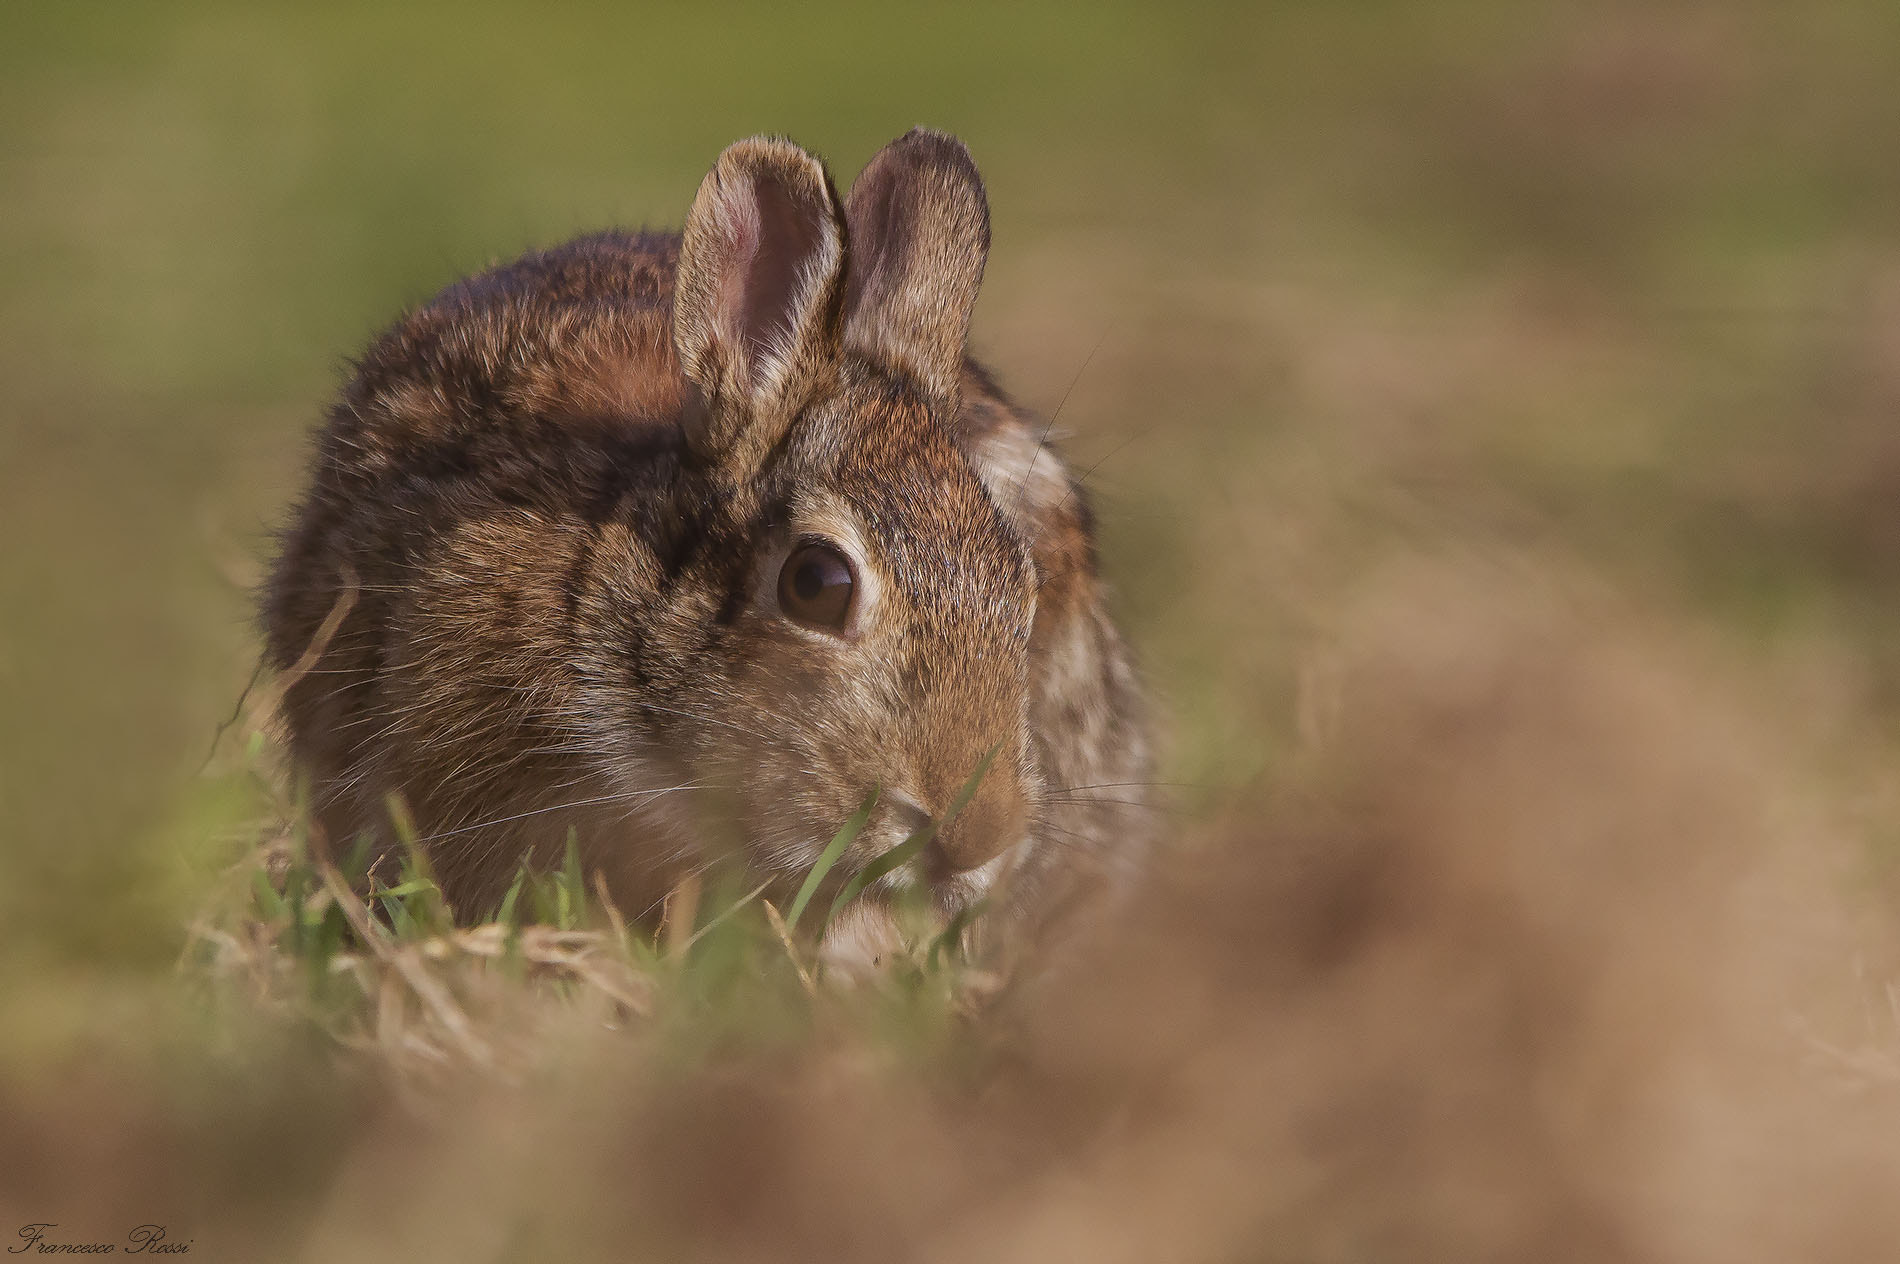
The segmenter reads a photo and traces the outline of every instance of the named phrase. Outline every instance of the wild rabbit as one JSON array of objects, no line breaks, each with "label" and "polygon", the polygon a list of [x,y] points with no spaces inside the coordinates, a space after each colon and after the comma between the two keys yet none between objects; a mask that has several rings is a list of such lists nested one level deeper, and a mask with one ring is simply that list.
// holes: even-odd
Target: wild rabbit
[{"label": "wild rabbit", "polygon": [[1127,870],[1145,845],[1150,742],[1137,680],[1101,597],[1086,499],[1042,435],[964,350],[990,237],[986,193],[966,148],[953,137],[919,128],[877,153],[841,204],[821,160],[782,138],[751,138],[728,147],[700,186],[682,232],[591,235],[454,284],[373,341],[320,432],[310,477],[262,601],[269,664],[289,676],[282,707],[292,758],[334,847],[365,833],[389,845],[389,795],[404,800],[448,899],[463,917],[491,911],[524,855],[553,864],[569,838],[631,912],[686,875],[736,850],[760,874],[794,884],[875,785],[875,813],[835,872],[848,875],[940,813],[986,757],[995,753],[971,800],[911,866],[883,878],[870,895],[923,884],[946,915],[1007,879],[1005,904],[1020,911]]}]

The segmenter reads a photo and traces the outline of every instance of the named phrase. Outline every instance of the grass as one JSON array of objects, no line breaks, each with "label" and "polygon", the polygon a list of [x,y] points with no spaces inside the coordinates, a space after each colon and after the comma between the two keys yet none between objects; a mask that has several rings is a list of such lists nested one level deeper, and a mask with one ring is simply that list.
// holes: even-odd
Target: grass
[{"label": "grass", "polygon": [[[875,788],[819,854],[784,914],[739,870],[687,878],[671,893],[656,926],[632,925],[612,901],[601,874],[583,874],[577,840],[571,836],[561,868],[541,873],[524,860],[497,908],[485,916],[459,916],[443,896],[402,801],[388,803],[391,832],[398,844],[393,881],[378,875],[367,835],[335,858],[298,797],[275,796],[283,818],[229,876],[222,896],[194,922],[180,964],[186,974],[244,1008],[259,1005],[404,1078],[433,1077],[452,1066],[510,1079],[534,1050],[494,1040],[495,1011],[523,995],[562,1005],[584,991],[607,1005],[611,1026],[645,1029],[705,1024],[740,1038],[788,1039],[785,1029],[722,1021],[720,1015],[803,1014],[794,1029],[807,1030],[811,1008],[841,998],[818,947],[834,920],[878,881],[911,861],[969,800],[995,756],[991,751],[938,818],[839,880],[834,868],[868,821],[878,796]],[[884,1023],[911,1033],[948,1031],[953,1015],[969,1016],[998,984],[968,953],[981,902],[938,925],[908,887],[895,896],[897,948],[864,985],[877,990]],[[244,743],[244,775],[266,787],[278,780],[270,744],[256,731]],[[827,907],[812,909],[821,890],[834,892]]]}]

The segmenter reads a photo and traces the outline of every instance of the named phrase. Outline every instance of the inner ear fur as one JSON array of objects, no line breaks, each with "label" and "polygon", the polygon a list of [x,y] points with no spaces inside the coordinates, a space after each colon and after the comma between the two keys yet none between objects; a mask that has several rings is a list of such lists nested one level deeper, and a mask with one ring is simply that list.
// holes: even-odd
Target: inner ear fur
[{"label": "inner ear fur", "polygon": [[845,266],[844,221],[835,189],[821,160],[788,140],[757,136],[726,148],[701,184],[685,223],[673,304],[673,337],[681,368],[702,397],[686,418],[687,440],[705,459],[741,459],[770,450],[798,409],[834,369],[841,339],[841,308]]},{"label": "inner ear fur", "polygon": [[989,248],[989,213],[985,189],[967,148],[953,136],[919,127],[878,151],[853,183],[844,206],[851,244],[844,298],[844,344],[912,378],[928,395],[954,406],[972,310]]}]

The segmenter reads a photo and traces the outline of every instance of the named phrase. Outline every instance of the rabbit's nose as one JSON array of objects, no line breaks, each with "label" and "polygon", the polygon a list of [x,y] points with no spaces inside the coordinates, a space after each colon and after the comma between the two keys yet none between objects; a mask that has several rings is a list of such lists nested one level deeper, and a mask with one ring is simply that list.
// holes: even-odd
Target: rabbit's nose
[{"label": "rabbit's nose", "polygon": [[1004,852],[1023,837],[1027,822],[1027,806],[1021,789],[1010,780],[997,777],[980,786],[972,800],[938,832],[925,853],[926,868],[933,880],[978,868]]}]

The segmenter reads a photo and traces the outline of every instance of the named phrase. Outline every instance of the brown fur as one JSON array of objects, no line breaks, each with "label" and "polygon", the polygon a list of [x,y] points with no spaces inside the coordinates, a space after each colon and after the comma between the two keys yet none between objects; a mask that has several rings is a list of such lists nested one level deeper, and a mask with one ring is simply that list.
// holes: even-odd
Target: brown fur
[{"label": "brown fur", "polygon": [[[730,147],[701,186],[682,235],[600,233],[455,284],[373,342],[331,414],[264,602],[268,660],[280,670],[297,661],[352,587],[355,602],[313,671],[290,683],[283,706],[294,758],[330,837],[385,836],[387,796],[404,798],[450,898],[467,915],[491,906],[524,852],[549,862],[572,834],[621,899],[641,907],[687,870],[739,847],[754,868],[794,881],[873,783],[884,788],[878,812],[842,868],[848,872],[941,810],[989,749],[999,753],[972,802],[919,865],[946,910],[973,898],[1002,867],[1021,905],[1123,870],[1143,847],[1149,752],[1138,687],[1102,601],[1085,498],[1033,424],[966,355],[963,344],[988,242],[987,200],[965,149],[952,138],[918,130],[876,156],[842,207],[819,160],[785,141],[757,138]],[[861,574],[854,622],[841,637],[794,625],[774,605],[777,567],[796,540],[816,534],[842,547]]]}]

